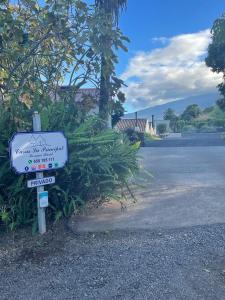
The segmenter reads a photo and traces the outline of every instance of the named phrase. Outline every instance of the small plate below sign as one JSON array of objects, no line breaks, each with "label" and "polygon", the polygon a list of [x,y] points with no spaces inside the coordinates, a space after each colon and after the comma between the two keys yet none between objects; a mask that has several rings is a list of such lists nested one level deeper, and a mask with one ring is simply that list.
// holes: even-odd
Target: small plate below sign
[{"label": "small plate below sign", "polygon": [[43,191],[43,192],[38,193],[39,205],[40,208],[44,208],[48,207],[48,193],[47,191]]}]

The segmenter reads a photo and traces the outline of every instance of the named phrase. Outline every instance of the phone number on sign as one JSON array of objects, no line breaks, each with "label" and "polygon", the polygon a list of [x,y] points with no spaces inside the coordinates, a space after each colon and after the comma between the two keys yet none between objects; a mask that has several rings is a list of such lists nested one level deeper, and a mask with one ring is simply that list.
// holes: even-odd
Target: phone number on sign
[{"label": "phone number on sign", "polygon": [[54,158],[46,158],[42,159],[36,159],[31,162],[35,163],[40,163],[53,162],[54,160]]}]

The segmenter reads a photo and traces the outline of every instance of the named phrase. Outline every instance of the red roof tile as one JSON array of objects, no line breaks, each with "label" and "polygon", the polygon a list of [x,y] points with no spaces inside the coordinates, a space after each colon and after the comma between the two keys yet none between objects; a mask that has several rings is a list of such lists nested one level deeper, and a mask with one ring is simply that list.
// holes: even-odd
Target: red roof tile
[{"label": "red roof tile", "polygon": [[136,123],[136,119],[121,119],[116,125],[115,127],[120,130],[122,131],[127,129],[129,128],[133,128],[133,130],[136,126],[136,124],[138,128],[139,127],[140,132],[144,132],[146,131],[146,127],[148,123],[148,120],[146,119],[137,119],[137,125]]}]

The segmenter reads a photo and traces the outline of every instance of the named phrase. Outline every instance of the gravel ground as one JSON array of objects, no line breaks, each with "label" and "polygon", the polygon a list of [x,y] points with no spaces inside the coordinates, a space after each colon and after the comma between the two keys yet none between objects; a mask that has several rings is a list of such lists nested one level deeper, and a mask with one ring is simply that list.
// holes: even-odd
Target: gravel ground
[{"label": "gravel ground", "polygon": [[[202,135],[199,142],[194,136],[183,139],[182,143],[173,141],[177,148],[171,148],[166,141],[159,144],[161,148],[142,148],[142,154],[145,158],[145,167],[154,173],[155,178],[140,201],[122,214],[119,208],[105,213],[100,209],[98,215],[86,216],[82,222],[70,222],[71,229],[60,224],[53,228],[45,235],[31,237],[29,232],[23,231],[18,232],[15,236],[6,234],[0,236],[0,300],[30,300],[73,299],[78,300],[88,299],[105,300],[109,299],[166,300],[199,300],[225,300],[225,235],[224,174],[225,170],[224,157],[225,147],[203,147],[201,146],[213,144],[218,135]],[[202,147],[186,147],[191,143]]]},{"label": "gravel ground", "polygon": [[53,233],[51,242],[41,241],[36,241],[37,247],[25,246],[17,252],[11,262],[3,256],[0,262],[0,299],[99,299],[168,299],[207,299],[218,300],[225,299],[225,278],[224,274],[225,264],[225,224],[205,226],[198,226],[173,230],[160,230],[152,232],[148,230],[130,231],[118,231],[90,234],[62,234],[61,239]]}]

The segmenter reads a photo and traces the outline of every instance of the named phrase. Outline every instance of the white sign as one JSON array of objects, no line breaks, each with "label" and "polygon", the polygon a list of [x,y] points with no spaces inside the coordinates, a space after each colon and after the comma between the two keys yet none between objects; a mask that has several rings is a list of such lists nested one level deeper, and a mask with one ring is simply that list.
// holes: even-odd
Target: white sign
[{"label": "white sign", "polygon": [[40,208],[44,208],[48,207],[48,193],[47,191],[43,191],[43,192],[38,193],[39,204]]},{"label": "white sign", "polygon": [[18,174],[27,173],[51,170],[61,168],[65,165],[68,159],[68,151],[67,140],[62,132],[34,132],[30,133],[18,133],[14,135],[10,143],[10,149],[11,165],[15,170]]},{"label": "white sign", "polygon": [[27,181],[27,187],[30,188],[41,186],[47,185],[55,183],[55,177],[46,177],[44,178],[31,180]]}]

